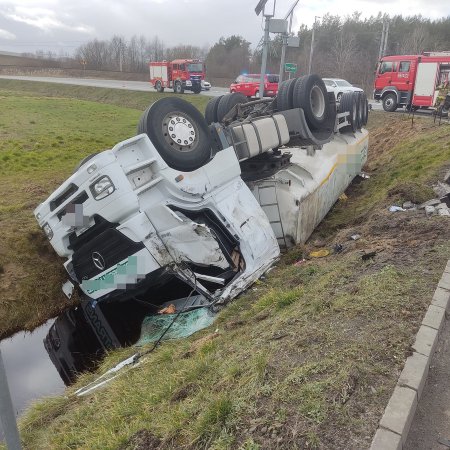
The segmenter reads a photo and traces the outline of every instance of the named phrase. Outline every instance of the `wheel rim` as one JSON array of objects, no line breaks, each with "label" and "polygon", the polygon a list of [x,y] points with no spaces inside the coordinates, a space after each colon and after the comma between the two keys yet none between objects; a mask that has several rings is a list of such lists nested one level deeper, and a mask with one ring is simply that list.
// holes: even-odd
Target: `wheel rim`
[{"label": "wheel rim", "polygon": [[391,108],[392,107],[394,102],[393,103],[392,97],[391,99],[390,97],[386,99],[385,104],[388,108]]},{"label": "wheel rim", "polygon": [[337,101],[340,102],[342,95],[343,94],[338,94],[337,97]]},{"label": "wheel rim", "polygon": [[325,99],[322,91],[319,86],[315,85],[312,89],[310,93],[310,101],[312,113],[313,113],[315,117],[320,118],[322,117],[325,111]]},{"label": "wheel rim", "polygon": [[169,145],[182,152],[190,152],[196,148],[198,141],[198,129],[195,123],[188,116],[181,112],[173,112],[166,115],[163,121],[162,128],[163,134],[166,141]]}]

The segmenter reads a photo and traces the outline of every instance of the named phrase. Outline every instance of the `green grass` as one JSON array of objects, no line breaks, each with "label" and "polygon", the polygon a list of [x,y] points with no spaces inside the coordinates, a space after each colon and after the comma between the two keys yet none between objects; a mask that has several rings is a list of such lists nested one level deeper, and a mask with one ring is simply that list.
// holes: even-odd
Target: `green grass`
[{"label": "green grass", "polygon": [[[368,166],[372,177],[358,187],[349,189],[349,200],[338,204],[320,227],[327,244],[343,243],[344,252],[297,266],[292,264],[309,253],[309,246],[299,246],[287,254],[270,274],[222,311],[214,325],[190,338],[163,344],[137,367],[123,374],[103,389],[81,399],[73,396],[74,389],[94,379],[99,374],[86,374],[62,397],[39,401],[21,418],[20,429],[25,449],[132,449],[138,435],[161,441],[160,448],[243,449],[367,448],[410,348],[413,339],[450,252],[450,231],[445,218],[427,218],[419,213],[389,214],[384,206],[408,194],[403,187],[414,182],[419,195],[426,195],[428,186],[448,162],[448,127],[428,128],[428,122],[418,121],[418,128],[389,145],[382,146],[388,121],[394,131],[406,125],[388,115],[375,115],[374,138]],[[1,113],[1,120],[13,142],[20,141],[17,158],[2,168],[2,211],[0,217],[7,231],[0,244],[9,256],[0,262],[4,270],[0,283],[9,282],[11,260],[18,280],[9,289],[17,289],[15,309],[25,300],[30,319],[38,308],[43,319],[63,307],[56,297],[55,274],[47,271],[60,265],[44,240],[35,238],[36,227],[31,216],[32,207],[66,177],[78,158],[99,149],[87,144],[110,145],[132,134],[139,111],[72,99],[27,96],[29,101],[21,102],[22,95],[4,94],[5,100],[19,99],[17,112]],[[49,143],[55,143],[54,151],[63,154],[59,139],[71,148],[65,163],[44,163]],[[125,349],[111,353],[99,369],[100,374],[136,350]],[[38,104],[59,112],[39,123],[39,114],[30,116]],[[56,133],[42,149],[23,148],[36,138],[47,139],[47,129]],[[38,127],[39,133],[18,132],[13,115],[20,123]],[[358,242],[348,241],[347,235],[359,226],[363,236]],[[30,169],[23,154],[32,151],[39,167]],[[361,254],[373,249],[378,253],[374,260],[362,262]],[[2,317],[14,318],[14,311],[6,309],[7,299],[2,298]],[[75,143],[71,138],[84,133],[89,136]],[[21,252],[11,249],[18,243]]]},{"label": "green grass", "polygon": [[[40,83],[0,80],[0,95],[2,106],[0,113],[0,219],[2,226],[0,242],[0,338],[22,329],[31,330],[68,306],[61,294],[61,284],[66,278],[62,264],[38,228],[33,216],[33,209],[71,174],[77,163],[86,155],[112,147],[118,142],[134,135],[141,111],[152,102],[161,97],[161,94],[132,92],[110,89],[100,89]],[[202,96],[187,95],[182,97],[196,102],[197,106],[204,107],[209,98]]]}]

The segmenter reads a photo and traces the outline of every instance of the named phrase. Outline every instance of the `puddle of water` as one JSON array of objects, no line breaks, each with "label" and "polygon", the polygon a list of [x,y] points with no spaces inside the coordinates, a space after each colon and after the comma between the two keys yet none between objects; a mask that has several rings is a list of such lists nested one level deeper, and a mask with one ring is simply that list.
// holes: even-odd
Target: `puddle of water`
[{"label": "puddle of water", "polygon": [[[65,386],[57,371],[49,358],[42,342],[54,320],[50,320],[45,324],[35,330],[31,333],[20,332],[11,337],[0,342],[1,349],[11,395],[14,411],[18,417],[32,401],[47,396],[59,394],[64,391]],[[3,437],[1,427],[0,426],[0,441]]]}]

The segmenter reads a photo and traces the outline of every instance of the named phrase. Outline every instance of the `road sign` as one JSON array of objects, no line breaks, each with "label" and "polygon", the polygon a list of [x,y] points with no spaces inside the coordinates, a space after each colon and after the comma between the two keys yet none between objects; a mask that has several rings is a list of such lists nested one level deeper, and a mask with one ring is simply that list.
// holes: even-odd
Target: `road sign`
[{"label": "road sign", "polygon": [[291,63],[285,63],[285,72],[289,72],[294,73],[297,71],[297,64]]}]

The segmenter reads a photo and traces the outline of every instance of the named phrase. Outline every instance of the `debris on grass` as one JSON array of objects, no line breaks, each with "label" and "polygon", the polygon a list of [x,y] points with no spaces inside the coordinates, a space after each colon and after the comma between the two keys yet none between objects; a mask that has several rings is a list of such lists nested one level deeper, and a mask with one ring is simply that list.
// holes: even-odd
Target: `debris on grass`
[{"label": "debris on grass", "polygon": [[330,253],[331,252],[327,249],[321,249],[319,250],[310,252],[309,255],[310,257],[315,258],[320,258],[328,256]]}]

